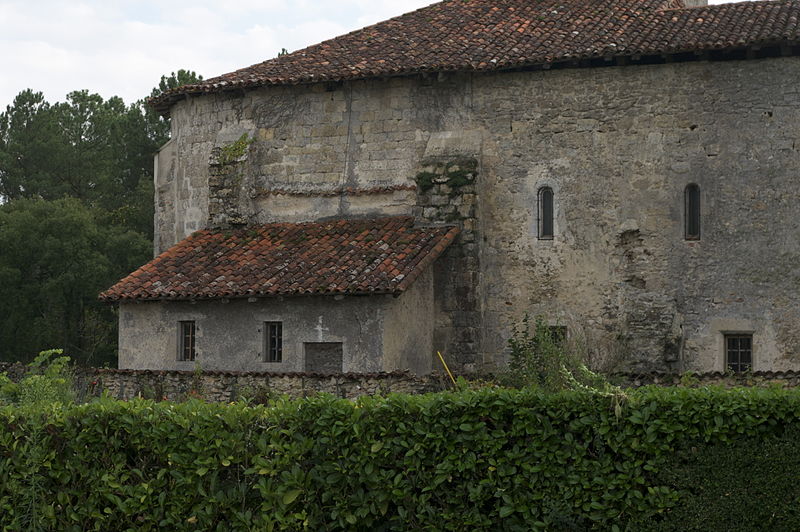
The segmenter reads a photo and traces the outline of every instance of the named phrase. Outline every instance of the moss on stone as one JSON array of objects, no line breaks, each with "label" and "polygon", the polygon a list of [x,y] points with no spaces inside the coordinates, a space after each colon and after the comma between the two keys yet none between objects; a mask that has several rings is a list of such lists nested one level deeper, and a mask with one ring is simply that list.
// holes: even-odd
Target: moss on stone
[{"label": "moss on stone", "polygon": [[415,180],[421,192],[426,192],[434,187],[437,182],[450,188],[449,195],[451,197],[458,195],[459,188],[473,183],[475,179],[478,163],[477,159],[465,158],[444,162],[423,161],[424,165],[433,169],[433,171],[425,170],[417,174]]},{"label": "moss on stone", "polygon": [[452,189],[456,189],[466,185],[471,184],[474,180],[474,173],[466,170],[456,170],[458,171],[448,173],[447,176],[448,177],[447,184]]},{"label": "moss on stone", "polygon": [[415,181],[420,190],[424,192],[429,190],[433,188],[434,184],[434,178],[436,177],[436,173],[424,171],[417,174]]},{"label": "moss on stone", "polygon": [[249,138],[245,132],[238,140],[227,145],[220,147],[216,162],[220,165],[227,165],[236,162],[246,154],[248,148],[254,141],[254,139]]}]

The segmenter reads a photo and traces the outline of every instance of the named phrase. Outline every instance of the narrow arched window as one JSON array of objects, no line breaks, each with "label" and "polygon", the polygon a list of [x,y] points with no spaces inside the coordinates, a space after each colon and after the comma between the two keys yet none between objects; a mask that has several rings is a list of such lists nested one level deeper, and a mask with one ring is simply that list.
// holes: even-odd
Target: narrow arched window
[{"label": "narrow arched window", "polygon": [[685,240],[699,240],[701,233],[701,198],[699,185],[691,184],[685,188]]},{"label": "narrow arched window", "polygon": [[539,239],[553,239],[554,235],[554,194],[552,188],[548,187],[543,187],[539,189],[538,198],[538,235]]}]

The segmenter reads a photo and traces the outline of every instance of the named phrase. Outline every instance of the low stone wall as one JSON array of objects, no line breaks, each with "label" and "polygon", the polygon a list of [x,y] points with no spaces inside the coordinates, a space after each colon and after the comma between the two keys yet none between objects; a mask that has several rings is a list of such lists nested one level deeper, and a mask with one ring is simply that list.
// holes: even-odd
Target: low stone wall
[{"label": "low stone wall", "polygon": [[[435,375],[420,377],[404,372],[365,374],[344,374],[328,375],[304,373],[254,373],[230,372],[147,371],[87,368],[77,367],[73,369],[76,390],[79,400],[94,396],[100,396],[104,391],[114,398],[129,399],[140,397],[149,399],[179,401],[194,397],[216,402],[228,402],[246,399],[258,403],[277,396],[303,397],[323,392],[350,399],[367,395],[383,395],[391,393],[419,394],[440,391],[447,387],[442,377]],[[6,372],[12,380],[18,380],[24,376],[28,369],[25,365],[0,363],[0,373]]]},{"label": "low stone wall", "polygon": [[[215,402],[228,402],[247,399],[255,403],[264,403],[269,399],[284,395],[295,398],[310,396],[322,392],[349,399],[371,395],[385,395],[391,393],[418,394],[441,391],[453,388],[447,377],[435,374],[421,377],[405,372],[362,374],[265,373],[126,370],[74,367],[73,373],[78,401],[101,395],[104,391],[114,398],[126,400],[139,397],[147,399],[181,401],[194,397]],[[787,371],[783,372],[757,372],[741,374],[710,373],[681,375],[664,373],[616,374],[611,377],[611,381],[624,387],[639,387],[648,385],[690,387],[713,385],[729,387],[742,386],[773,386],[800,387],[800,372]],[[30,368],[21,364],[0,363],[0,374],[5,373],[16,382],[25,375]],[[483,382],[492,382],[492,376],[485,376]]]},{"label": "low stone wall", "polygon": [[686,387],[711,386],[736,387],[745,386],[749,387],[758,386],[766,387],[775,385],[787,387],[800,387],[800,372],[794,371],[765,371],[737,374],[723,373],[719,372],[674,374],[670,373],[616,374],[610,380],[624,387],[639,387],[648,385]]}]

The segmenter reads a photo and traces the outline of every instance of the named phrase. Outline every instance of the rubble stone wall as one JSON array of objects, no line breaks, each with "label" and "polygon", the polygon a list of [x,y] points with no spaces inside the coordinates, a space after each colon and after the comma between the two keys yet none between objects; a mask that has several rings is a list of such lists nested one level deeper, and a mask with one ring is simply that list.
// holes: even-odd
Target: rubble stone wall
[{"label": "rubble stone wall", "polygon": [[[420,377],[404,372],[361,374],[266,373],[181,371],[151,371],[84,368],[73,368],[78,399],[100,396],[104,391],[114,398],[125,400],[139,397],[149,399],[179,401],[194,397],[214,402],[230,402],[244,399],[258,402],[284,395],[294,398],[304,397],[320,393],[328,393],[339,397],[351,399],[362,396],[394,393],[419,394],[440,391],[446,388],[447,383],[439,374]],[[28,368],[19,364],[0,363],[0,373],[7,372],[10,378],[16,381],[23,377]]]}]

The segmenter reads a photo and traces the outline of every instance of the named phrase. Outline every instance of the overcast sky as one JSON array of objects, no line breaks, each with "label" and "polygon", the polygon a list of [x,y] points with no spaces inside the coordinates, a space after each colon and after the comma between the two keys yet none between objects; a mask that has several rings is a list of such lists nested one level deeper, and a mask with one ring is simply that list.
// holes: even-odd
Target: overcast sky
[{"label": "overcast sky", "polygon": [[[61,101],[72,90],[87,89],[107,98],[116,94],[131,102],[148,95],[161,76],[181,68],[193,70],[207,78],[260,62],[277,55],[282,48],[292,51],[429,4],[432,0],[62,0],[0,0],[0,111],[12,102],[15,95],[27,88],[43,92],[50,102]],[[711,0],[712,5],[724,0]]]}]

